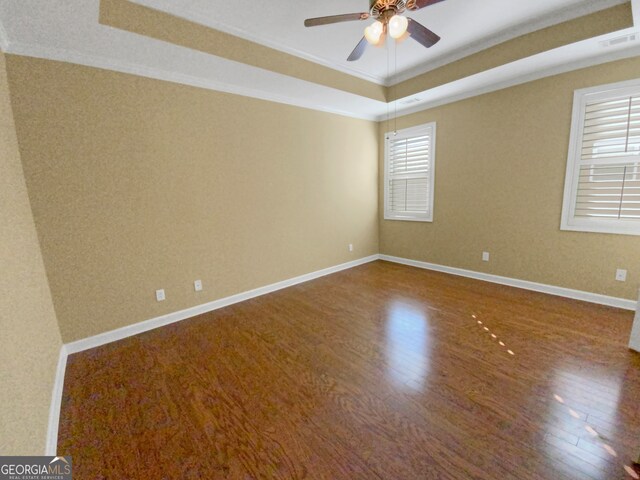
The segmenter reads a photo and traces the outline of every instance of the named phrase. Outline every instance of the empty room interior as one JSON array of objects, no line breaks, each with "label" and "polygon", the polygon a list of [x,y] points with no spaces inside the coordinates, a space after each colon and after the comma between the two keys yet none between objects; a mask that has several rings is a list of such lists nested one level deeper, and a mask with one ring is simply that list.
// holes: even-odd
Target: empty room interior
[{"label": "empty room interior", "polygon": [[60,479],[350,479],[609,480],[640,478],[640,0],[346,0],[253,2],[246,0],[0,0],[0,478],[26,479],[26,456],[67,471]]}]

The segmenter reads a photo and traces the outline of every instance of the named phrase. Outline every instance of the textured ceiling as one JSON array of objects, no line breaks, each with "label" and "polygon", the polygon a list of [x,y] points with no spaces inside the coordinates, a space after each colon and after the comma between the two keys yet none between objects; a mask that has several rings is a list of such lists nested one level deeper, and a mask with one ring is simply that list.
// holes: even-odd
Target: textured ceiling
[{"label": "textured ceiling", "polygon": [[363,30],[371,21],[359,21],[309,28],[303,27],[304,18],[337,14],[367,11],[369,0],[334,0],[310,1],[270,0],[266,3],[252,0],[235,0],[229,9],[230,3],[212,0],[132,0],[138,3],[264,44],[377,82],[387,82],[394,76],[406,78],[490,45],[620,3],[627,0],[448,0],[407,14],[441,36],[443,40],[428,50],[410,39],[398,45],[396,54],[392,43],[389,62],[386,48],[370,48],[360,60],[353,63],[345,60],[363,35]]},{"label": "textured ceiling", "polygon": [[[361,34],[365,22],[305,29],[302,21],[308,17],[363,10],[361,0],[284,1],[274,0],[270,2],[201,0],[0,0],[0,47],[7,53],[81,64],[367,119],[382,120],[391,111],[404,114],[558,73],[640,54],[640,0],[631,0],[632,9],[622,0],[448,0],[410,15],[441,35],[444,39],[429,51],[408,40],[398,46],[397,71],[399,84],[389,88],[371,82],[383,83],[397,69],[393,60],[388,71],[386,50],[370,48],[361,61],[350,65],[344,60]],[[105,6],[139,9],[139,16],[124,25],[101,21]],[[606,44],[608,40],[634,35],[636,40]],[[400,100],[392,107],[386,102],[396,96]]]}]

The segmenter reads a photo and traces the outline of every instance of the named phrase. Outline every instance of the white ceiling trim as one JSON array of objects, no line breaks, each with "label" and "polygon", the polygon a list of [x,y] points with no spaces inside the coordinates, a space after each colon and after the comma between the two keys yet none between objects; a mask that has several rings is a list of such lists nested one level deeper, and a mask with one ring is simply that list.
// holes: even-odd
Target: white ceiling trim
[{"label": "white ceiling trim", "polygon": [[[420,75],[520,36],[625,3],[630,0],[589,0],[585,2],[571,6],[540,17],[530,19],[526,22],[476,42],[468,47],[462,48],[387,78],[370,74],[354,67],[345,67],[329,60],[300,50],[268,37],[256,35],[249,30],[222,23],[195,8],[182,8],[185,14],[183,18],[206,27],[218,30],[313,62],[381,85],[392,86],[414,77]],[[168,0],[129,0],[135,3],[165,12],[172,12],[175,2]]]},{"label": "white ceiling trim", "polygon": [[[542,29],[622,4],[629,0],[589,0],[589,2],[578,6],[569,7],[545,16],[530,20],[525,23],[504,31],[497,35],[487,37],[469,46],[439,57],[427,63],[407,70],[396,75],[392,75],[384,85],[392,86],[441,67],[448,64],[502,43],[533,32]],[[633,0],[638,4],[639,0]]]},{"label": "white ceiling trim", "polygon": [[[333,102],[337,104],[348,104],[348,96],[357,97],[348,93],[271,72],[242,64],[239,64],[251,69],[260,70],[270,76],[274,76],[274,83],[289,81],[306,83],[310,92],[315,89],[317,91],[303,98],[297,98],[289,95],[220,82],[210,79],[178,72],[132,63],[126,61],[94,55],[90,55],[63,49],[17,42],[12,42],[6,53],[24,56],[65,62],[114,71],[181,84],[248,97],[320,111],[355,118],[374,121],[378,118],[378,114],[369,114],[355,110],[346,110],[335,108],[324,103],[309,101],[308,98],[319,97],[318,93],[324,90],[334,95],[338,93],[347,97],[342,99],[343,103]],[[382,105],[387,104],[373,101]]]},{"label": "white ceiling trim", "polygon": [[[208,28],[212,28],[279,51],[298,57],[359,78],[381,85],[385,85],[385,79],[368,73],[356,68],[348,68],[341,65],[336,65],[334,62],[286,45],[269,38],[263,38],[256,35],[247,30],[228,25],[217,21],[204,14],[204,13],[195,9],[187,9],[188,20]],[[158,0],[154,1],[144,0],[129,0],[133,3],[139,4],[154,9],[161,5],[163,12],[171,11],[172,2],[168,0]]]},{"label": "white ceiling trim", "polygon": [[[410,99],[419,99],[406,107],[397,109],[397,115],[406,115],[422,111],[537,80],[551,76],[618,60],[640,56],[640,46],[638,41],[622,47],[603,47],[599,45],[603,40],[636,33],[634,27],[603,36],[579,42],[529,57],[507,64],[413,95],[397,100],[401,103]],[[584,56],[584,50],[594,46],[601,49],[600,54],[593,56]],[[388,121],[387,115],[380,115],[377,121]],[[566,58],[580,58],[572,62],[560,61]],[[514,71],[523,72],[518,75],[513,75]]]},{"label": "white ceiling trim", "polygon": [[[6,53],[54,60],[84,65],[213,90],[367,120],[385,121],[390,111],[396,111],[394,105],[331,88],[201,52],[105,26],[97,26],[94,40],[100,40],[99,47],[84,45],[70,47],[21,41],[5,35]],[[398,109],[397,114],[404,115],[568,71],[629,57],[640,55],[640,42],[630,42],[606,48],[602,46],[601,41],[636,32],[633,28],[620,31],[557,48],[401,99],[399,105],[405,100],[417,100]],[[639,0],[633,0],[634,13],[638,11]],[[0,20],[0,32],[5,31]]]}]

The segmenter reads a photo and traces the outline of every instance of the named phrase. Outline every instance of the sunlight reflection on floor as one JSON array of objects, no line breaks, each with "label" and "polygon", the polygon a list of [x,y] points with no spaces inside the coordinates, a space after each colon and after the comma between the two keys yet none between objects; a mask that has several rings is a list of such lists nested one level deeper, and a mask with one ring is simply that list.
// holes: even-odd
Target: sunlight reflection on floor
[{"label": "sunlight reflection on floor", "polygon": [[420,306],[403,301],[396,301],[391,305],[386,326],[386,353],[388,365],[388,375],[395,386],[413,389],[422,389],[428,374],[429,360],[431,348],[431,337],[429,332],[428,315]]},{"label": "sunlight reflection on floor", "polygon": [[[620,389],[620,382],[613,378],[601,378],[592,374],[588,377],[583,371],[571,372],[562,371],[555,377],[557,388],[561,389],[565,387],[565,383],[570,388],[571,382],[578,378],[584,383],[593,382],[609,384],[610,388],[608,390],[614,394],[616,401],[618,400]],[[584,429],[593,437],[597,439],[596,443],[602,447],[610,456],[617,458],[618,454],[614,448],[603,440],[604,437],[591,425],[587,423],[588,413],[583,420],[581,415],[573,409],[565,405],[565,399],[557,393],[553,395],[554,399],[566,409],[570,416],[576,419],[582,419],[585,423]],[[632,478],[639,479],[638,475],[632,467],[624,464],[624,469]],[[572,424],[567,424],[566,428],[570,430]],[[594,466],[598,467],[605,465],[603,463]],[[603,458],[602,462],[606,462]]]},{"label": "sunlight reflection on floor", "polygon": [[[617,458],[618,454],[612,446],[602,441],[603,437],[598,433],[594,427],[586,423],[588,415],[584,414],[584,418],[575,410],[566,406],[564,398],[556,393],[553,397],[572,418],[586,422],[585,423],[584,429],[593,437],[597,438],[597,444],[601,446],[610,456]],[[557,375],[556,382],[560,388],[564,387],[565,382],[571,382],[566,377],[573,379],[578,378],[582,383],[591,381],[603,383],[603,379],[599,378],[598,379],[584,378],[584,372],[562,372]],[[620,385],[616,379],[606,378],[604,381],[611,384],[611,391],[615,392],[616,399],[619,397]],[[487,326],[473,314],[472,318],[477,320],[477,324],[483,327],[484,331],[491,334],[492,339],[498,339],[497,335],[491,332],[489,327]],[[624,469],[633,479],[640,480],[640,477],[632,467],[624,464]],[[603,458],[594,455],[595,463],[601,462],[597,465],[593,465],[597,468],[603,467],[607,461]],[[573,461],[584,463],[579,458],[572,455],[567,455],[567,459]],[[555,451],[558,447],[547,443],[547,447]],[[499,339],[498,344],[502,347],[506,347],[505,343]],[[514,357],[515,352],[508,348],[507,352]],[[571,425],[567,425],[567,431],[571,431]],[[573,444],[567,443],[568,446]]]}]

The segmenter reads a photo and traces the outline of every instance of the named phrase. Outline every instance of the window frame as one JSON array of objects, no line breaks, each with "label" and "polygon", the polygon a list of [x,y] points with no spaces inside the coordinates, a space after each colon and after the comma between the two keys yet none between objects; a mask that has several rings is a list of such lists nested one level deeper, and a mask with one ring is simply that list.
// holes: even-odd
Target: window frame
[{"label": "window frame", "polygon": [[389,185],[391,175],[389,171],[389,154],[390,144],[389,139],[395,132],[385,132],[384,159],[384,220],[408,221],[421,222],[433,222],[434,213],[436,149],[436,121],[431,122],[395,131],[397,135],[409,138],[414,135],[425,132],[423,131],[431,127],[431,142],[430,149],[428,187],[428,213],[402,214],[392,212],[390,208]]},{"label": "window frame", "polygon": [[[587,101],[611,99],[626,95],[640,95],[640,79],[632,80],[576,90],[574,94],[571,129],[566,169],[560,230],[569,231],[633,235],[640,235],[640,220],[632,219],[611,219],[579,218],[575,217],[575,208],[577,201],[578,182],[581,163],[581,152],[584,124],[584,120]],[[618,163],[627,163],[628,160],[620,159]],[[640,163],[640,155],[637,162]]]}]

